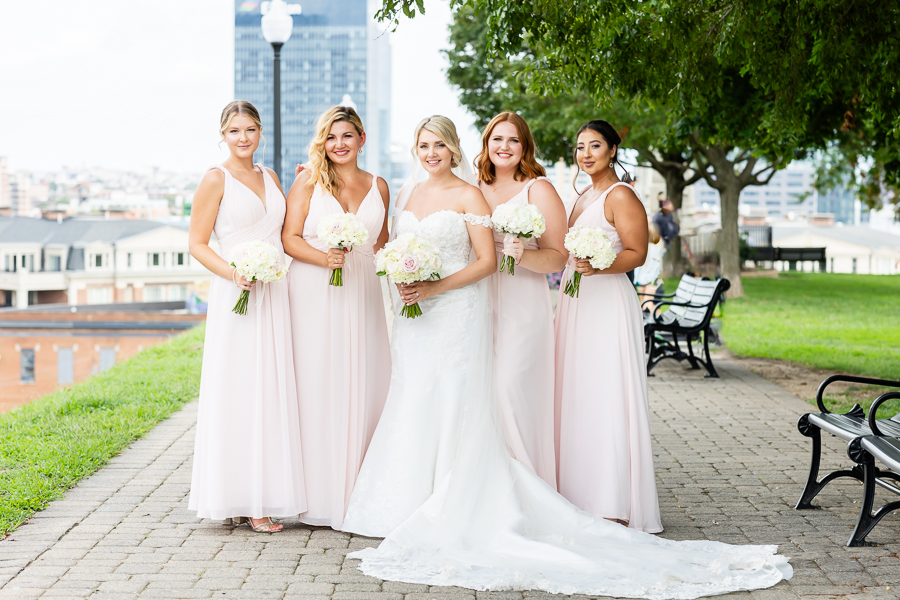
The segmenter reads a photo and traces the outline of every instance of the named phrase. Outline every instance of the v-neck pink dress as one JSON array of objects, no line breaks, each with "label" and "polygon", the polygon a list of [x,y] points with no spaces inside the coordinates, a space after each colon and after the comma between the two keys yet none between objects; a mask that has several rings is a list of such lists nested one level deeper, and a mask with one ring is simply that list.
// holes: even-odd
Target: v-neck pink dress
[{"label": "v-neck pink dress", "polygon": [[[223,519],[240,516],[257,518],[294,516],[306,510],[297,398],[290,331],[290,309],[286,282],[256,283],[250,293],[247,315],[231,312],[241,292],[231,280],[213,275],[210,287],[203,356],[189,507],[202,518]],[[222,257],[229,262],[232,250],[239,244],[258,241],[270,243],[278,249],[284,259],[281,235],[286,209],[285,199],[267,170],[257,164],[264,177],[266,205],[255,193],[220,166],[214,167],[225,174],[225,188],[214,226]]]},{"label": "v-neck pink dress", "polygon": [[[372,186],[356,213],[370,233],[366,245],[352,249],[345,259],[342,287],[329,286],[330,269],[293,260],[287,278],[290,294],[294,362],[300,407],[300,420],[308,509],[300,518],[305,523],[340,528],[362,462],[386,400],[391,374],[391,362],[381,282],[375,271],[373,249],[384,223],[384,204],[377,186],[377,177],[373,177]],[[324,216],[344,211],[337,200],[316,184],[303,230],[303,239],[318,250],[327,251],[329,247],[316,236],[317,225]]]},{"label": "v-neck pink dress", "polygon": [[[512,276],[498,271],[491,276],[490,283],[492,294],[494,350],[493,364],[498,410],[505,441],[511,454],[555,489],[557,485],[554,439],[554,341],[552,300],[545,275],[518,266]],[[505,203],[528,204],[529,189],[539,179],[532,179],[521,191]],[[494,232],[498,264],[503,258],[504,235]],[[523,240],[526,249],[539,249],[538,242],[533,238]]]},{"label": "v-neck pink dress", "polygon": [[[559,492],[576,506],[596,516],[627,521],[630,527],[649,533],[662,532],[654,468],[649,418],[648,386],[644,356],[642,316],[636,292],[625,274],[600,274],[581,278],[579,298],[571,298],[560,291],[556,318],[556,366],[555,393]],[[609,188],[579,216],[574,225],[604,229],[618,254],[624,248],[618,233],[605,217],[605,201],[610,190],[625,183],[619,182]],[[560,285],[561,291],[575,270],[571,256]],[[566,210],[569,219],[576,202]]]}]

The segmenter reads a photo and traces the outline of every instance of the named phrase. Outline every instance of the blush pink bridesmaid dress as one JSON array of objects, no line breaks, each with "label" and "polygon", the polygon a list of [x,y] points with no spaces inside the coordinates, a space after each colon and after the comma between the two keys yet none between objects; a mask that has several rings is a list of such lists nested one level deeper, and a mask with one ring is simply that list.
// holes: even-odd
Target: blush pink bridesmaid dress
[{"label": "blush pink bridesmaid dress", "polygon": [[[210,284],[189,507],[202,518],[223,519],[242,516],[255,518],[296,516],[306,510],[297,397],[290,332],[290,309],[286,282],[256,283],[250,293],[247,315],[239,315],[231,312],[241,292],[232,281],[213,275]],[[266,203],[222,166],[214,167],[225,173],[225,188],[214,227],[222,256],[227,262],[236,245],[247,242],[262,241],[274,245],[284,257],[281,234],[286,209],[285,198],[266,169],[257,164],[264,177]]]},{"label": "blush pink bridesmaid dress", "polygon": [[[373,177],[372,186],[356,213],[369,232],[368,242],[346,254],[342,288],[328,285],[331,270],[296,260],[292,261],[287,279],[290,293],[294,361],[300,408],[300,420],[308,509],[300,518],[305,523],[340,529],[362,461],[386,401],[391,372],[391,362],[381,282],[375,271],[373,249],[384,223],[384,204],[377,186],[377,177]],[[344,211],[339,202],[316,184],[303,230],[303,237],[312,247],[325,252],[329,247],[316,236],[316,228],[323,216]]]},{"label": "blush pink bridesmaid dress", "polygon": [[[635,290],[625,274],[597,275],[581,278],[579,298],[572,298],[561,292],[574,272],[574,261],[570,258],[562,279],[556,317],[556,371],[555,386],[556,436],[559,492],[577,507],[596,516],[627,521],[630,527],[649,533],[662,532],[654,469],[649,419],[648,390],[644,356],[642,315]],[[617,254],[623,248],[619,235],[605,217],[604,206],[609,190],[626,183],[619,182],[610,187],[577,218],[575,226],[599,227],[605,230]],[[567,218],[575,206],[574,202],[567,208]]]},{"label": "blush pink bridesmaid dress", "polygon": [[[491,276],[490,287],[492,292],[494,345],[493,374],[504,439],[512,455],[544,480],[555,490],[557,486],[554,438],[554,342],[552,300],[545,275],[519,267],[513,276],[498,271]],[[529,188],[542,177],[528,182],[524,188],[505,203],[527,204]],[[504,235],[494,232],[499,264],[503,257]],[[526,249],[538,249],[538,241],[533,238],[524,240]]]}]

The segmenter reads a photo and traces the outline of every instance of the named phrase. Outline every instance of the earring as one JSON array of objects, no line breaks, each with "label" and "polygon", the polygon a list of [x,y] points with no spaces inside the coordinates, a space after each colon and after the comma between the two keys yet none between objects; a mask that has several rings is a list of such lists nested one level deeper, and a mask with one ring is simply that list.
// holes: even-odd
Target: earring
[{"label": "earring", "polygon": [[614,166],[614,162],[610,162],[609,164],[609,168],[613,168]]},{"label": "earring", "polygon": [[359,149],[358,150],[358,154],[360,154],[360,156],[363,152],[362,148],[361,148]]}]

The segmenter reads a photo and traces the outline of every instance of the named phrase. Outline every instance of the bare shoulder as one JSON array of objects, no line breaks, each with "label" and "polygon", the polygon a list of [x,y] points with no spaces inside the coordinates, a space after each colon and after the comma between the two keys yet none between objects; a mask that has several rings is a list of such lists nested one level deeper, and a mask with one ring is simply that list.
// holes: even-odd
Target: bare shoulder
[{"label": "bare shoulder", "polygon": [[552,197],[559,198],[559,195],[554,185],[549,181],[545,179],[542,179],[535,182],[531,187],[529,191],[533,194],[543,197]]},{"label": "bare shoulder", "polygon": [[206,172],[201,181],[198,187],[198,191],[202,193],[212,193],[219,192],[224,193],[225,175],[221,170],[213,168]]},{"label": "bare shoulder", "polygon": [[288,194],[288,199],[303,199],[304,201],[310,198],[314,187],[310,185],[311,179],[309,172],[304,170],[297,177]]},{"label": "bare shoulder", "polygon": [[641,204],[641,203],[634,189],[629,185],[618,185],[609,191],[607,198],[617,204],[627,204],[634,203]]},{"label": "bare shoulder", "polygon": [[491,213],[490,208],[480,189],[472,185],[466,184],[461,188],[459,197],[462,203],[465,212],[481,215],[487,215]]},{"label": "bare shoulder", "polygon": [[280,186],[280,181],[277,175],[274,170],[267,167],[263,167],[270,175],[276,183]]}]

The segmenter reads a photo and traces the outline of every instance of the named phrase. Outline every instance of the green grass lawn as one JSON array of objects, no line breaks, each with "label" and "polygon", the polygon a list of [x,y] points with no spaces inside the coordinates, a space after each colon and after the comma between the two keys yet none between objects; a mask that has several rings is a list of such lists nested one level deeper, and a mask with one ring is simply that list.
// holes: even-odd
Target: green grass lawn
[{"label": "green grass lawn", "polygon": [[[745,297],[727,301],[723,311],[722,337],[729,350],[738,355],[770,358],[795,362],[818,368],[895,380],[900,380],[900,276],[880,276],[798,273],[782,273],[778,279],[760,278],[743,278]],[[895,403],[893,413],[900,404]]]},{"label": "green grass lawn", "polygon": [[68,389],[62,389],[0,416],[0,539],[84,477],[96,471],[129,444],[186,403],[196,398],[199,388],[204,329],[201,325],[163,344],[147,349],[129,360]]}]

